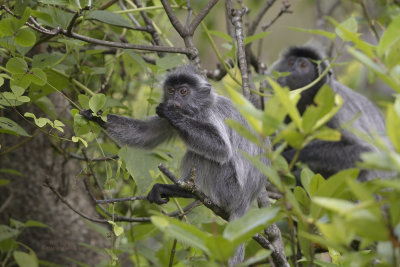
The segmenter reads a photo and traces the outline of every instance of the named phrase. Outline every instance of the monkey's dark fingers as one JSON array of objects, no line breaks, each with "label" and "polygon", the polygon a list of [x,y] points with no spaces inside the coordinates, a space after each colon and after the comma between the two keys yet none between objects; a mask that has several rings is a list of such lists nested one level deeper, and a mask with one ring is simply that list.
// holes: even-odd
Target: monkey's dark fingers
[{"label": "monkey's dark fingers", "polygon": [[166,107],[165,103],[160,103],[156,108],[156,113],[159,117],[164,118],[165,118],[165,111]]},{"label": "monkey's dark fingers", "polygon": [[[107,128],[107,124],[99,117],[93,116],[93,112],[89,109],[87,110],[83,110],[78,113],[83,116],[85,119],[96,122],[97,123],[102,127],[105,128]],[[97,115],[102,115],[103,112],[101,110],[97,112]]]},{"label": "monkey's dark fingers", "polygon": [[159,205],[168,203],[169,199],[164,193],[163,195],[163,186],[160,184],[155,184],[151,190],[148,194],[146,198],[151,203],[155,203]]},{"label": "monkey's dark fingers", "polygon": [[83,110],[78,113],[84,117],[84,118],[88,120],[92,120],[94,116],[93,117],[93,112],[89,109],[85,110]]}]

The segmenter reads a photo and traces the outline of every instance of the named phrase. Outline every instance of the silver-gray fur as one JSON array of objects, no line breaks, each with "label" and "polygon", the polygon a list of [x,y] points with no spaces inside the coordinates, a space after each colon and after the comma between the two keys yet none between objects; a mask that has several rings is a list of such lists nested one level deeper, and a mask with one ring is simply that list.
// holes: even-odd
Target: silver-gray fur
[{"label": "silver-gray fur", "polygon": [[[323,84],[327,83],[335,93],[340,95],[343,99],[343,105],[339,111],[327,124],[330,128],[340,129],[341,126],[354,119],[350,126],[356,130],[371,137],[374,134],[379,134],[383,139],[388,147],[392,147],[389,140],[385,134],[385,124],[384,119],[380,111],[375,107],[373,103],[364,96],[354,91],[337,81],[331,72],[314,86],[303,93],[297,107],[302,114],[307,106],[313,104],[313,98]],[[350,131],[345,129],[340,130],[342,136],[340,142],[331,142],[316,140],[312,142],[303,149],[300,154],[299,160],[307,164],[315,173],[320,173],[326,178],[341,170],[354,167],[360,160],[360,153],[366,152],[379,151],[376,147],[370,143],[365,141]],[[327,66],[326,62],[322,54],[313,47],[307,46],[301,47],[292,47],[284,54],[282,58],[272,65],[272,69],[282,72],[291,72],[290,75],[277,79],[281,86],[287,86],[292,90],[299,88],[306,85],[318,77]],[[362,169],[358,178],[359,181],[366,181],[378,177],[383,178],[392,176],[392,173],[373,170]],[[287,160],[291,160],[296,152],[292,149],[287,149],[283,154]]]},{"label": "silver-gray fur", "polygon": [[[252,202],[258,195],[267,182],[266,178],[249,162],[240,154],[240,150],[252,155],[262,155],[263,151],[257,146],[240,135],[226,124],[225,120],[229,118],[235,120],[249,128],[247,123],[229,99],[215,93],[213,88],[202,76],[198,75],[193,66],[188,65],[180,68],[167,76],[163,84],[164,94],[163,102],[157,107],[157,116],[153,116],[144,121],[109,114],[106,127],[109,134],[121,142],[133,146],[150,149],[175,136],[179,136],[187,146],[187,151],[182,160],[181,165],[182,178],[189,178],[193,166],[196,171],[195,181],[198,187],[218,205],[230,214],[230,220],[240,217],[248,211]],[[190,195],[180,191],[175,194],[165,187],[160,193],[158,188],[153,189],[149,194],[150,199],[157,203],[166,203],[165,198],[172,196],[190,197]],[[244,258],[244,248],[242,244],[237,250],[235,255],[229,262],[232,267]],[[166,185],[157,185],[161,187]]]}]

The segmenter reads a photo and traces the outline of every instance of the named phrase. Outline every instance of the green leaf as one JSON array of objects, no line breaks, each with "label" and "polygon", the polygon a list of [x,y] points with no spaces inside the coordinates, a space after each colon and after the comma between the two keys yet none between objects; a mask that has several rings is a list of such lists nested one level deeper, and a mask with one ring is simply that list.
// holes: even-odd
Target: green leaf
[{"label": "green leaf", "polygon": [[390,76],[386,75],[386,71],[384,67],[376,63],[370,58],[364,54],[358,51],[351,47],[348,47],[348,52],[354,57],[362,63],[364,64],[377,75],[381,79],[390,86],[397,91],[400,92],[400,85],[390,78]]},{"label": "green leaf", "polygon": [[299,129],[302,129],[302,119],[296,105],[297,105],[297,101],[299,100],[300,95],[296,95],[290,94],[290,90],[287,88],[283,88],[275,81],[268,77],[267,76],[267,81],[272,87],[274,91],[274,93],[280,101],[283,106],[293,121]]},{"label": "green leaf", "polygon": [[21,251],[14,251],[13,256],[19,267],[35,267],[39,266],[37,257],[33,254],[29,254]]},{"label": "green leaf", "polygon": [[22,175],[21,173],[17,171],[12,169],[8,169],[2,168],[1,170],[0,168],[0,173],[8,173],[13,175],[22,176]]},{"label": "green leaf", "polygon": [[96,94],[90,98],[89,102],[89,106],[93,113],[97,114],[98,111],[100,111],[106,102],[106,96],[103,94]]},{"label": "green leaf", "polygon": [[[394,106],[395,105],[388,105],[387,108],[386,119],[386,123],[387,133],[394,147],[399,154],[400,152],[400,136],[399,132],[400,126],[400,115],[395,111]],[[396,98],[396,102],[400,102],[400,98]]]},{"label": "green leaf", "polygon": [[21,27],[26,23],[30,16],[32,11],[30,7],[29,6],[25,8],[24,12],[19,21],[19,27]]},{"label": "green leaf", "polygon": [[25,89],[18,86],[11,86],[11,90],[14,94],[17,97],[22,96],[25,91]]},{"label": "green leaf", "polygon": [[112,25],[122,27],[133,29],[134,29],[133,25],[121,15],[107,11],[103,10],[93,10],[87,15],[87,19],[93,19],[102,22]]},{"label": "green leaf", "polygon": [[37,54],[33,56],[32,67],[34,68],[38,68],[42,69],[54,67],[65,55],[63,53],[57,52],[52,52],[51,54],[45,53],[47,54]]},{"label": "green leaf", "polygon": [[43,70],[39,68],[32,68],[31,72],[29,76],[30,79],[32,83],[36,84],[40,86],[46,85],[47,81],[47,76]]},{"label": "green leaf", "polygon": [[30,47],[34,45],[36,41],[36,37],[33,31],[30,29],[26,27],[24,27],[19,30],[18,31],[16,36],[15,37],[15,42],[19,45],[23,47]]},{"label": "green leaf", "polygon": [[182,222],[175,219],[163,216],[164,217],[158,216],[152,216],[151,221],[154,225],[162,231],[168,234],[172,237],[177,239],[189,245],[199,249],[205,252],[210,255],[213,255],[213,252],[209,250],[205,243],[210,235],[200,230],[194,226]]},{"label": "green leaf", "polygon": [[9,119],[4,117],[0,117],[0,132],[8,133],[16,135],[20,135],[30,137],[30,135],[21,127],[16,123],[13,121]]},{"label": "green leaf", "polygon": [[273,223],[277,219],[277,215],[279,211],[279,208],[266,207],[261,209],[255,209],[251,210],[246,214],[244,216],[233,221],[228,224],[223,233],[223,237],[230,241],[235,245],[238,245],[243,242],[250,238],[255,234],[268,226]]},{"label": "green leaf", "polygon": [[377,49],[378,56],[381,57],[385,54],[391,45],[392,45],[400,39],[400,15],[399,15],[394,19],[393,19],[382,36],[379,42]]},{"label": "green leaf", "polygon": [[232,119],[228,119],[224,122],[242,136],[249,140],[255,144],[259,146],[261,146],[261,142],[259,138],[247,128],[242,124]]},{"label": "green leaf", "polygon": [[119,226],[114,222],[113,221],[109,221],[107,222],[113,226],[113,231],[115,235],[115,236],[119,236],[123,234],[124,232],[124,228]]},{"label": "green leaf", "polygon": [[7,36],[13,36],[16,31],[17,31],[19,27],[18,24],[18,20],[14,18],[2,18],[2,20],[0,20],[0,37]]},{"label": "green leaf", "polygon": [[314,29],[306,29],[294,27],[288,27],[291,29],[295,31],[304,32],[308,33],[313,34],[319,35],[327,38],[333,41],[335,40],[336,36],[336,34],[334,33],[322,30]]},{"label": "green leaf", "polygon": [[65,6],[69,5],[69,1],[67,0],[39,0],[37,1],[43,4],[52,5],[56,5]]},{"label": "green leaf", "polygon": [[7,239],[12,238],[13,238],[19,235],[20,231],[16,229],[10,227],[6,225],[0,225],[0,242]]},{"label": "green leaf", "polygon": [[78,100],[80,104],[83,107],[81,108],[88,109],[89,109],[89,97],[86,95],[81,94],[78,96]]},{"label": "green leaf", "polygon": [[0,186],[4,186],[9,184],[10,182],[10,180],[4,179],[0,179]]},{"label": "green leaf", "polygon": [[52,229],[49,226],[41,222],[33,220],[28,220],[28,221],[24,223],[25,227],[34,227],[47,228]]},{"label": "green leaf", "polygon": [[232,39],[230,35],[223,32],[213,30],[209,30],[209,33],[212,35],[217,36],[227,41],[228,42],[232,43]]},{"label": "green leaf", "polygon": [[330,198],[324,197],[312,197],[312,202],[317,204],[322,207],[336,212],[336,213],[344,215],[345,214],[354,209],[356,204],[350,201],[339,199]]},{"label": "green leaf", "polygon": [[258,158],[260,157],[250,155],[244,152],[240,151],[243,156],[259,170],[265,175],[270,182],[276,186],[278,190],[282,191],[283,189],[282,182],[279,175],[276,170],[267,165]]},{"label": "green leaf", "polygon": [[86,141],[82,138],[81,137],[73,136],[72,139],[73,142],[80,142],[78,141],[82,142],[85,147],[89,146],[88,145]]},{"label": "green leaf", "polygon": [[28,66],[24,59],[20,58],[12,58],[10,59],[9,59],[6,65],[7,70],[11,73],[14,74],[25,74],[28,69]]},{"label": "green leaf", "polygon": [[129,173],[133,178],[137,186],[138,194],[145,194],[153,183],[153,179],[149,172],[150,171],[157,171],[160,162],[160,158],[156,157],[153,153],[145,150],[125,146],[124,148],[120,149],[119,154],[120,158],[124,160],[126,164],[126,168]]},{"label": "green leaf", "polygon": [[183,55],[168,55],[166,56],[161,58],[157,58],[156,61],[156,65],[161,68],[164,69],[169,69],[177,67],[183,65],[186,59],[187,58]]},{"label": "green leaf", "polygon": [[246,45],[253,42],[257,40],[265,37],[269,35],[272,32],[262,32],[258,34],[257,34],[244,38],[244,45]]}]

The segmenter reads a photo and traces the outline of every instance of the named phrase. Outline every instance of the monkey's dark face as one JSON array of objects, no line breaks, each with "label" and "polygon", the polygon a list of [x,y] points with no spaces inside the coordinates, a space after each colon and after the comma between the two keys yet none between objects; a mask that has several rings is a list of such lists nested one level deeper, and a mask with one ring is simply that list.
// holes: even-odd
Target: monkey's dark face
[{"label": "monkey's dark face", "polygon": [[192,93],[188,84],[176,84],[178,85],[170,86],[166,87],[164,92],[165,96],[165,101],[177,107],[178,108],[182,108],[185,104],[191,97]]},{"label": "monkey's dark face", "polygon": [[289,56],[289,57],[283,59],[278,66],[274,69],[279,72],[290,72],[290,75],[277,78],[278,83],[282,86],[288,86],[292,90],[302,87],[310,83],[318,77],[318,72],[316,64],[309,59],[304,57]]},{"label": "monkey's dark face", "polygon": [[211,91],[211,86],[205,79],[198,75],[192,72],[187,72],[186,69],[181,69],[176,72],[169,75],[166,79],[164,83],[164,102],[172,105],[189,113],[197,113],[201,111],[208,106],[212,102]]}]

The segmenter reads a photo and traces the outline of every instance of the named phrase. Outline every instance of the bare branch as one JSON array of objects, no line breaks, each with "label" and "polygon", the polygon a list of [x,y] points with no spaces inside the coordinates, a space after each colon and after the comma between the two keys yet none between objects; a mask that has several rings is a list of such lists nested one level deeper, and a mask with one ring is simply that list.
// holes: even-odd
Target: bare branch
[{"label": "bare branch", "polygon": [[244,38],[242,21],[242,17],[246,11],[245,9],[240,10],[232,9],[231,12],[231,21],[234,26],[235,30],[235,34],[237,45],[237,50],[239,65],[241,73],[243,94],[247,99],[250,99],[251,93],[250,94],[249,76],[249,72],[247,62],[245,49],[244,42]]},{"label": "bare branch", "polygon": [[284,267],[290,267],[289,263],[288,263],[286,258],[284,254],[283,255],[279,253],[275,247],[263,236],[260,234],[256,234],[254,237],[253,235],[253,239],[257,242],[264,248],[268,250],[271,250],[272,252],[271,256],[272,256],[275,266]]},{"label": "bare branch", "polygon": [[85,149],[82,149],[82,152],[86,161],[92,176],[93,176],[94,179],[97,186],[100,191],[101,195],[102,195],[103,199],[106,199],[106,197],[102,187],[98,178],[97,177],[96,173],[94,172],[92,164],[88,157]]},{"label": "bare branch", "polygon": [[229,218],[229,214],[220,207],[217,205],[208,197],[195,185],[194,181],[186,181],[179,179],[170,172],[166,167],[161,164],[158,167],[162,173],[166,175],[174,184],[190,192],[195,195],[197,199],[201,201],[206,207],[210,209],[217,215],[226,220],[230,219]]},{"label": "bare branch", "polygon": [[203,19],[207,16],[210,11],[215,5],[218,1],[219,0],[212,0],[207,3],[207,4],[193,20],[190,25],[189,30],[190,35],[193,35],[196,29]]},{"label": "bare branch", "polygon": [[265,3],[265,4],[261,9],[251,24],[247,33],[247,36],[255,35],[254,34],[259,24],[266,13],[272,6],[276,1],[277,0],[270,0]]},{"label": "bare branch", "polygon": [[103,10],[104,10],[116,3],[118,0],[112,0],[106,3],[98,9]]},{"label": "bare branch", "polygon": [[69,24],[67,28],[67,32],[70,33],[71,33],[71,32],[76,21],[82,13],[83,11],[91,9],[89,8],[91,7],[87,6],[81,9],[76,12],[75,13]]},{"label": "bare branch", "polygon": [[89,158],[87,159],[83,156],[74,153],[70,153],[69,152],[68,157],[79,160],[99,161],[103,161],[114,160],[118,159],[119,157],[120,156],[116,155],[109,157],[93,158]]},{"label": "bare branch", "polygon": [[[127,14],[128,18],[138,27],[142,27],[141,26],[139,23],[132,14],[128,13]],[[123,10],[127,10],[127,8],[122,0],[119,0],[119,4],[122,9]]]},{"label": "bare branch", "polygon": [[263,32],[264,31],[265,31],[271,26],[284,14],[289,14],[294,13],[288,9],[291,7],[291,4],[285,0],[283,0],[283,5],[280,11],[279,12],[269,23],[265,24],[261,27]]}]

